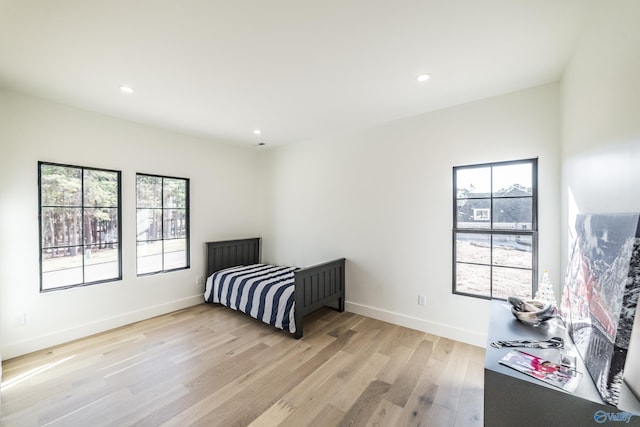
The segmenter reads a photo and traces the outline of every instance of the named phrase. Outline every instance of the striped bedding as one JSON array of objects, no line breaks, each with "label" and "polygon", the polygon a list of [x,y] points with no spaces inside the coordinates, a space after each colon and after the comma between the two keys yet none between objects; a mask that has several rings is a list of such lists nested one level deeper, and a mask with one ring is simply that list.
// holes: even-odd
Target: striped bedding
[{"label": "striped bedding", "polygon": [[294,267],[285,267],[262,264],[251,265],[234,267],[216,272],[207,278],[204,296],[206,302],[218,303],[247,314],[257,319],[283,330],[295,333],[296,329],[294,313],[295,304],[294,299],[294,272],[298,269]]}]

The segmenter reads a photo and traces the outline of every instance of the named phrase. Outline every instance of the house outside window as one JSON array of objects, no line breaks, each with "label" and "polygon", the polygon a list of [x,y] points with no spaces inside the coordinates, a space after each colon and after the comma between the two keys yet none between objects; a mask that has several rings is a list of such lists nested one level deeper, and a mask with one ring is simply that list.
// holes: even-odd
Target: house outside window
[{"label": "house outside window", "polygon": [[453,293],[484,298],[506,299],[509,295],[530,299],[537,289],[537,159],[453,167]]},{"label": "house outside window", "polygon": [[143,275],[189,268],[190,257],[189,250],[189,179],[142,174],[137,174],[136,179],[137,209],[137,275]]},{"label": "house outside window", "polygon": [[38,162],[39,204],[40,256],[40,292],[117,280],[122,279],[121,246],[121,210],[120,206],[121,192],[121,173],[117,171],[51,163]]}]

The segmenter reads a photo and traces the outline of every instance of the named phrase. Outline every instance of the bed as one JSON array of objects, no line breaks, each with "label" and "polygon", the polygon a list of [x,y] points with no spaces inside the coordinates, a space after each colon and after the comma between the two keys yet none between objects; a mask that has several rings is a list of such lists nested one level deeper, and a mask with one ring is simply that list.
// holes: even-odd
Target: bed
[{"label": "bed", "polygon": [[303,320],[304,316],[322,307],[328,306],[344,312],[345,294],[345,259],[343,258],[305,268],[267,265],[260,263],[260,238],[206,242],[207,258],[206,283],[204,297],[206,302],[222,304],[232,309],[240,311],[271,325],[289,332],[297,339],[303,337]]}]

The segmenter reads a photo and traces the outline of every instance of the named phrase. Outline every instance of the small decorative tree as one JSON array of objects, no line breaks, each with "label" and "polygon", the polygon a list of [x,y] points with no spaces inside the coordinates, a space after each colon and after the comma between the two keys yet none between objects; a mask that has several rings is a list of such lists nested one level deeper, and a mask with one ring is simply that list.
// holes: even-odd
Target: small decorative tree
[{"label": "small decorative tree", "polygon": [[552,306],[557,307],[557,301],[554,293],[552,284],[547,270],[545,270],[542,279],[539,284],[535,297],[536,300],[546,301],[552,304]]}]

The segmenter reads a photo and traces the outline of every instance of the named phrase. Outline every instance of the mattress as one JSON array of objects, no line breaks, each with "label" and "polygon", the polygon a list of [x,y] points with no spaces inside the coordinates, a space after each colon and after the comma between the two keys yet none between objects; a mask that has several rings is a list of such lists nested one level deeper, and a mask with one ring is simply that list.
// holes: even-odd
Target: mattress
[{"label": "mattress", "polygon": [[204,295],[205,302],[219,303],[230,308],[247,314],[275,327],[292,333],[296,332],[294,312],[295,308],[294,289],[294,272],[299,268],[278,266],[263,264],[255,264],[244,266],[238,266],[216,272],[207,278]]}]

